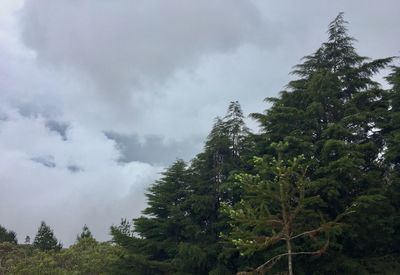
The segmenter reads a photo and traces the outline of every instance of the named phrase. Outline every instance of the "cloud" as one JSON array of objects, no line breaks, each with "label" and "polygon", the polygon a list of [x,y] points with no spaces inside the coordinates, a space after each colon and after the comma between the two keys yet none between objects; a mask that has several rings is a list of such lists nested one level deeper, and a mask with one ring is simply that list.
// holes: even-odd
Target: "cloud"
[{"label": "cloud", "polygon": [[67,135],[66,135],[69,124],[64,122],[60,122],[55,120],[47,120],[46,123],[46,127],[52,131],[53,131],[59,134],[63,139],[63,140],[67,140]]},{"label": "cloud", "polygon": [[40,220],[45,220],[53,227],[57,236],[67,245],[73,243],[76,235],[84,224],[88,224],[97,238],[101,240],[107,240],[110,225],[118,223],[122,217],[131,218],[136,217],[145,206],[145,198],[143,194],[145,190],[159,175],[161,167],[137,161],[119,163],[120,153],[114,141],[107,138],[99,132],[89,130],[78,124],[71,125],[66,131],[67,140],[47,127],[45,119],[39,116],[24,117],[15,110],[2,111],[8,118],[0,122],[0,211],[1,223],[9,228],[16,229],[20,241],[27,235],[34,237]]},{"label": "cloud", "polygon": [[142,140],[136,135],[123,135],[116,133],[109,132],[105,135],[116,142],[121,152],[120,162],[126,162],[137,161],[167,166],[179,158],[188,161],[192,159],[203,148],[199,145],[203,143],[203,139],[194,139],[196,138],[185,139],[179,142],[175,140],[166,141],[163,137],[151,135],[146,137],[146,139]]},{"label": "cloud", "polygon": [[265,25],[260,13],[251,1],[229,0],[209,0],[197,1],[175,0],[166,1],[160,0],[140,0],[136,1],[122,0],[117,2],[90,0],[77,1],[61,0],[32,0],[26,2],[21,16],[23,42],[36,52],[38,60],[55,67],[74,70],[79,74],[83,74],[93,81],[99,90],[109,95],[110,99],[116,100],[123,95],[128,96],[127,90],[133,86],[135,90],[144,85],[164,82],[180,70],[193,70],[206,55],[230,52],[245,44],[260,43],[266,39]]},{"label": "cloud", "polygon": [[32,157],[31,160],[38,163],[50,168],[55,168],[56,166],[55,162],[54,161],[54,157],[50,155],[46,155],[44,156]]},{"label": "cloud", "polygon": [[357,47],[362,55],[377,57],[398,54],[399,36],[393,32],[400,23],[398,0],[385,0],[364,5],[362,0],[349,1],[341,0],[327,3],[317,0],[307,2],[248,0],[205,0],[197,1],[175,0],[120,0],[116,1],[98,0],[1,0],[0,8],[0,222],[8,228],[17,230],[20,239],[35,233],[41,220],[46,220],[65,244],[72,242],[84,223],[88,224],[95,236],[101,239],[108,239],[109,226],[123,217],[136,217],[145,204],[144,189],[156,179],[163,166],[178,158],[190,159],[201,148],[215,116],[223,116],[230,100],[240,100],[245,114],[263,111],[266,107],[262,100],[269,96],[276,96],[289,80],[288,73],[301,57],[314,51],[326,38],[326,26],[341,11],[345,11],[346,19],[350,21],[350,33],[359,40]]}]

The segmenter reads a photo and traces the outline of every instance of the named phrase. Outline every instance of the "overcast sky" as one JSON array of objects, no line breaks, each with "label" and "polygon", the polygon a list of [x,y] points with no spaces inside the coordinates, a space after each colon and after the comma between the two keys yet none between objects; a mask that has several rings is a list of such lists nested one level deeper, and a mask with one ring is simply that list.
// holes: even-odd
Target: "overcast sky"
[{"label": "overcast sky", "polygon": [[400,55],[400,2],[396,0],[367,1],[363,0],[256,1],[246,0],[134,0],[0,0],[0,224],[16,231],[22,243],[27,234],[33,238],[42,219],[54,229],[56,235],[65,244],[71,244],[86,222],[98,240],[109,240],[109,226],[119,223],[120,219],[137,217],[145,206],[144,190],[157,178],[162,170],[177,158],[189,160],[200,150],[216,115],[223,116],[230,101],[239,100],[246,114],[263,111],[267,106],[263,101],[265,97],[278,95],[290,78],[291,67],[299,62],[302,56],[312,53],[327,37],[327,24],[342,10],[349,23],[350,34],[358,39],[356,46],[360,54],[374,58]]}]

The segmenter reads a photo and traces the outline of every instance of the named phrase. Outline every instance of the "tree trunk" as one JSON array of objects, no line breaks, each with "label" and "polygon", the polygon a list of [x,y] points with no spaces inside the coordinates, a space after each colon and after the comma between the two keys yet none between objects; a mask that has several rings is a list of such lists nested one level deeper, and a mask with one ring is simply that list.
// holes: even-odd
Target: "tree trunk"
[{"label": "tree trunk", "polygon": [[290,238],[289,237],[286,241],[287,245],[288,259],[288,273],[289,275],[293,275],[292,257],[292,250]]}]

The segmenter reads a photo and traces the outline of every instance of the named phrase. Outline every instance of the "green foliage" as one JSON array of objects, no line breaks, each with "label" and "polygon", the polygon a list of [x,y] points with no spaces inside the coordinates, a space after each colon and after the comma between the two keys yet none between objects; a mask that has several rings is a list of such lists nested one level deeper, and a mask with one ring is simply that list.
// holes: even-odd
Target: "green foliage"
[{"label": "green foliage", "polygon": [[54,250],[59,250],[62,248],[62,244],[58,242],[58,241],[54,235],[54,233],[52,229],[43,221],[42,221],[34,240],[33,245],[34,247],[43,251]]},{"label": "green foliage", "polygon": [[[112,227],[113,240],[125,249],[128,258],[121,258],[121,265],[124,265],[128,271],[133,268],[138,270],[141,265],[145,269],[150,269],[146,266],[152,266],[151,270],[159,270],[172,269],[172,259],[178,254],[178,244],[186,240],[191,237],[189,232],[190,222],[187,216],[188,208],[186,201],[190,191],[188,187],[189,174],[185,162],[178,160],[168,169],[163,173],[163,177],[150,187],[147,196],[149,205],[142,213],[147,215],[140,217],[134,220],[134,229],[131,229],[130,224],[123,220],[119,227]],[[136,237],[133,233],[138,234],[140,238]]]},{"label": "green foliage", "polygon": [[233,172],[241,168],[250,148],[248,140],[249,132],[244,123],[244,117],[238,102],[231,102],[227,114],[223,119],[217,118],[205,144],[204,151],[195,158],[189,166],[179,159],[163,173],[162,178],[151,187],[146,195],[148,199],[148,206],[143,212],[144,216],[134,219],[132,228],[125,220],[120,226],[112,227],[112,233],[114,242],[123,247],[125,252],[125,257],[121,257],[119,265],[119,272],[137,272],[143,274],[162,274],[174,272],[178,274],[206,274],[212,270],[216,274],[222,270],[236,269],[219,242],[219,233],[227,228],[225,221],[219,210],[221,201],[234,202],[239,196],[238,190],[228,184],[228,179]]},{"label": "green foliage", "polygon": [[17,243],[16,234],[15,232],[11,230],[7,230],[7,229],[0,225],[0,243],[7,242],[16,244]]},{"label": "green foliage", "polygon": [[82,239],[91,238],[89,239],[94,239],[90,230],[86,224],[85,224],[82,229],[82,231],[80,235],[77,235],[77,242],[81,241]]},{"label": "green foliage", "polygon": [[10,274],[12,268],[16,266],[20,261],[26,257],[26,251],[21,246],[17,246],[16,243],[12,242],[3,242],[1,243],[0,244],[0,274]]},{"label": "green foliage", "polygon": [[60,251],[50,250],[45,251],[36,249],[30,246],[14,246],[10,248],[13,253],[8,253],[7,263],[8,273],[13,274],[86,274],[91,274],[95,275],[106,274],[110,274],[112,265],[116,260],[119,253],[119,248],[107,243],[99,243],[92,238],[83,238],[68,249],[64,249]]},{"label": "green foliage", "polygon": [[[297,268],[311,274],[331,273],[354,274],[354,270],[362,270],[359,259],[394,253],[393,242],[397,242],[394,233],[398,225],[398,216],[396,208],[387,198],[393,191],[387,192],[387,186],[394,188],[397,177],[395,171],[391,151],[396,149],[396,131],[394,125],[396,88],[389,92],[384,90],[372,78],[374,74],[391,62],[392,58],[372,60],[358,55],[353,45],[355,40],[347,34],[346,22],[342,13],[329,25],[329,39],[314,54],[304,57],[304,62],[296,66],[293,73],[300,78],[288,83],[288,90],[281,92],[280,98],[269,99],[273,106],[263,114],[253,114],[263,128],[262,139],[267,141],[257,154],[266,161],[270,161],[276,157],[278,151],[272,144],[286,141],[287,147],[282,157],[289,160],[298,155],[305,155],[308,167],[307,176],[310,180],[310,193],[319,195],[318,203],[312,207],[328,219],[333,219],[350,208],[354,208],[355,213],[342,219],[349,226],[338,232],[337,236],[330,240],[331,251],[322,257],[323,266],[308,263],[310,259],[304,259]],[[341,262],[346,262],[350,266],[358,266],[356,269],[340,269],[337,259],[340,253]],[[395,86],[398,72],[395,70],[388,79]],[[333,270],[328,266],[337,266]]]},{"label": "green foliage", "polygon": [[[244,191],[241,201],[233,206],[226,205],[225,210],[231,218],[230,222],[232,229],[228,237],[239,250],[244,257],[268,250],[276,251],[269,259],[264,259],[262,263],[255,271],[260,273],[270,269],[281,257],[289,257],[289,273],[292,273],[292,255],[320,255],[328,248],[330,237],[340,231],[343,225],[339,223],[340,216],[333,221],[327,221],[317,207],[321,200],[319,196],[308,192],[312,182],[305,176],[307,170],[303,163],[304,157],[295,158],[286,163],[279,158],[267,163],[261,158],[255,157],[253,161],[257,171],[257,175],[240,174],[235,177],[243,187]],[[280,152],[289,145],[281,143],[275,146]],[[281,249],[281,245],[286,246],[285,250]]]}]

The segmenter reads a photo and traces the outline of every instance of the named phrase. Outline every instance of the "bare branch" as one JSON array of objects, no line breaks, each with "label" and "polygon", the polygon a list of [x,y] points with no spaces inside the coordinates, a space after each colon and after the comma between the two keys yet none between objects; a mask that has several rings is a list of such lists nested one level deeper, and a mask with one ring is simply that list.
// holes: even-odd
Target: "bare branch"
[{"label": "bare branch", "polygon": [[[269,269],[273,267],[273,265],[283,257],[289,255],[289,253],[283,253],[273,257],[266,262],[261,265],[254,270],[252,271],[244,271],[236,273],[236,275],[250,275],[263,274],[264,271]],[[305,252],[299,252],[291,253],[291,255],[318,255],[322,254],[326,250],[328,242],[320,249],[315,251]]]}]

